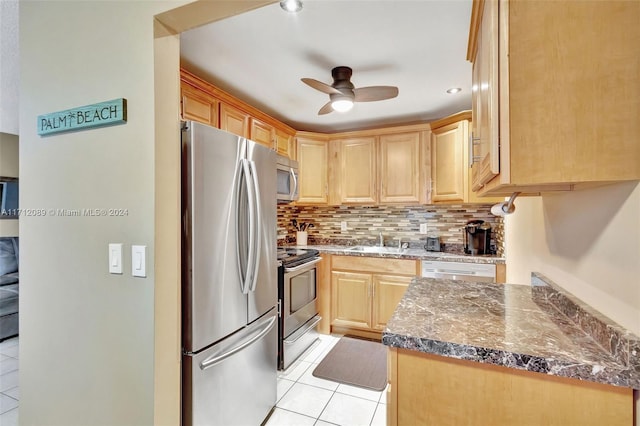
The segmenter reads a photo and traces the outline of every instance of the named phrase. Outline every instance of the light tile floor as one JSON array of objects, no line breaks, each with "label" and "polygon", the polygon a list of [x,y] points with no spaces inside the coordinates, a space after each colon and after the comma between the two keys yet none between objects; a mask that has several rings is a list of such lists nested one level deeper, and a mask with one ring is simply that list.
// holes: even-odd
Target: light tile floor
[{"label": "light tile floor", "polygon": [[[277,396],[278,402],[266,426],[302,426],[309,425],[324,426],[329,425],[352,426],[377,426],[386,424],[386,391],[377,392],[316,378],[311,374],[315,368],[338,341],[340,336],[321,335],[320,340],[310,348],[289,368],[278,375]],[[18,426],[19,387],[18,383],[19,355],[19,339],[17,337],[0,342],[0,426]]]},{"label": "light tile floor", "polygon": [[337,342],[340,336],[321,335],[319,341],[308,350],[293,364],[286,370],[279,373],[277,405],[266,426],[300,426],[309,425],[374,426],[386,424],[386,391],[378,392],[321,379],[314,377],[312,373],[316,367]]},{"label": "light tile floor", "polygon": [[18,358],[19,346],[19,340],[17,336],[0,342],[0,426],[18,426],[18,413],[19,395],[18,376],[19,362]]}]

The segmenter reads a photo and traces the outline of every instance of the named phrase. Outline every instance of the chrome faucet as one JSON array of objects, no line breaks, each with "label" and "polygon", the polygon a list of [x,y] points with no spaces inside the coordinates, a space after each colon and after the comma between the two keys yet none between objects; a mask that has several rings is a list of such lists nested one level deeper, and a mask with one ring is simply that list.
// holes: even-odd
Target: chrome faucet
[{"label": "chrome faucet", "polygon": [[383,232],[379,232],[379,241],[378,243],[379,247],[383,247],[384,245],[384,239],[382,233]]}]

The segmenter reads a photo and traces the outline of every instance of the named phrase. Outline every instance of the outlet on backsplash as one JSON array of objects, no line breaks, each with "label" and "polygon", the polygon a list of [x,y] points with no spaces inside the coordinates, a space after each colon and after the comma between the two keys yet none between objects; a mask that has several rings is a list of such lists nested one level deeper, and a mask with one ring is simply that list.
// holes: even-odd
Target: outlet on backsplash
[{"label": "outlet on backsplash", "polygon": [[348,230],[347,226],[347,222],[345,221],[341,221],[341,232],[344,232]]},{"label": "outlet on backsplash", "polygon": [[426,223],[421,223],[420,226],[420,231],[419,229],[420,234],[427,234],[428,232],[428,224]]}]

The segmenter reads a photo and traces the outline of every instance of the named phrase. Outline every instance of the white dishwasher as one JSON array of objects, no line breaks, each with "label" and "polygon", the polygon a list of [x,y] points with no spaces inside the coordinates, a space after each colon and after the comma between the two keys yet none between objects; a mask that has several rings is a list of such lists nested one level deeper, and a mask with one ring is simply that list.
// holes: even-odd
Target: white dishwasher
[{"label": "white dishwasher", "polygon": [[495,282],[496,274],[496,264],[490,264],[471,263],[461,262],[435,261],[429,261],[423,260],[421,263],[421,277],[450,279],[480,282]]}]

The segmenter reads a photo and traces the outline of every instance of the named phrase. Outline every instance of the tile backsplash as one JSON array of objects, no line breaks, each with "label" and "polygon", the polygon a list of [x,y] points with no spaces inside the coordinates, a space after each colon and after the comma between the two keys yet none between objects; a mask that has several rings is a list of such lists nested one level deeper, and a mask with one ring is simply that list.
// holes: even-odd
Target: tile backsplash
[{"label": "tile backsplash", "polygon": [[[426,235],[419,233],[420,223],[427,223],[429,235],[434,234],[439,236],[444,252],[462,252],[464,240],[462,228],[470,220],[479,219],[490,223],[492,227],[492,241],[496,248],[498,256],[504,255],[504,242],[503,219],[490,214],[491,204],[453,204],[404,207],[388,206],[304,206],[278,205],[278,241],[280,245],[295,244],[295,230],[292,224],[292,220],[314,224],[312,228],[308,229],[308,244],[375,245],[381,231],[387,245],[397,244],[393,239],[402,238],[402,242],[408,242],[412,248],[420,248],[425,245]],[[347,231],[341,231],[341,222],[347,222]]]}]

